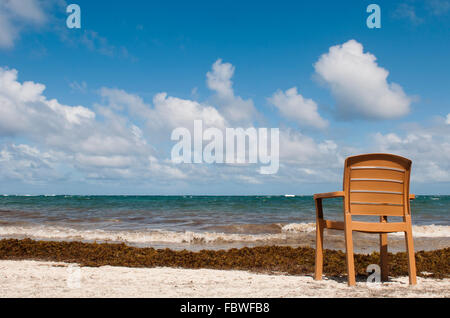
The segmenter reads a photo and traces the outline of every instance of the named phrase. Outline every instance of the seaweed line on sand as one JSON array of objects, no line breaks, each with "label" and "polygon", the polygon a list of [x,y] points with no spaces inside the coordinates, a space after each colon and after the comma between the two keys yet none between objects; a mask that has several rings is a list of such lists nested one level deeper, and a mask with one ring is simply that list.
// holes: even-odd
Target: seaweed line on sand
[{"label": "seaweed line on sand", "polygon": [[[161,249],[132,247],[125,244],[41,241],[27,239],[19,240],[15,239],[2,239],[0,243],[0,260],[34,260],[77,263],[83,266],[97,267],[106,265],[132,267],[172,267],[196,269],[203,268],[229,270],[246,270],[255,272],[274,273],[281,273],[293,275],[308,274],[314,272],[314,261],[315,249],[308,247],[268,246],[233,248],[226,250],[202,250],[198,252],[184,250],[176,251],[169,249]],[[418,275],[423,277],[444,278],[450,277],[450,248],[429,251],[420,251],[415,253]],[[346,275],[345,252],[333,250],[325,250],[324,261],[324,274],[332,276]],[[406,253],[400,252],[395,254],[389,253],[389,274],[394,277],[408,275],[408,269]],[[358,276],[367,276],[366,269],[369,264],[379,264],[379,253],[375,252],[369,255],[355,254],[355,269]]]}]

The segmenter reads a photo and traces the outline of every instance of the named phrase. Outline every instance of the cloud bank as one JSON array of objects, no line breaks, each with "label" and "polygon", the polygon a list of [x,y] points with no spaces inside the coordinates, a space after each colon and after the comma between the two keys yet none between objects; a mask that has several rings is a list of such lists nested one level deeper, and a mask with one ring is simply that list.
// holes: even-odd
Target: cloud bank
[{"label": "cloud bank", "polygon": [[[45,85],[30,81],[20,82],[17,69],[0,68],[0,137],[3,142],[0,148],[0,178],[35,184],[57,182],[123,182],[129,180],[173,189],[175,185],[212,185],[219,180],[233,184],[271,185],[301,183],[340,183],[344,159],[350,155],[368,152],[392,152],[411,158],[415,163],[415,182],[437,181],[450,183],[450,139],[450,114],[434,128],[420,127],[410,131],[385,133],[377,132],[366,146],[352,147],[333,137],[325,138],[323,129],[330,127],[329,122],[319,114],[318,104],[312,99],[303,97],[295,86],[285,91],[278,90],[266,99],[279,111],[286,123],[280,122],[280,169],[277,175],[259,175],[259,165],[176,165],[170,161],[171,131],[179,126],[191,129],[194,120],[203,120],[205,127],[254,127],[255,118],[261,116],[252,99],[245,99],[235,94],[232,80],[235,70],[234,66],[219,59],[206,74],[206,83],[213,96],[206,101],[182,98],[159,92],[148,102],[136,94],[117,88],[102,87],[98,91],[99,101],[90,107],[79,105],[66,105],[45,95]],[[331,47],[328,53],[323,54],[315,65],[316,73],[329,85],[337,103],[337,110],[343,116],[372,120],[397,118],[409,113],[410,99],[397,84],[387,83],[388,71],[378,66],[374,55],[364,52],[361,44],[352,40],[340,45]],[[304,126],[318,129],[314,138],[298,130]],[[289,126],[293,121],[297,126]]]}]

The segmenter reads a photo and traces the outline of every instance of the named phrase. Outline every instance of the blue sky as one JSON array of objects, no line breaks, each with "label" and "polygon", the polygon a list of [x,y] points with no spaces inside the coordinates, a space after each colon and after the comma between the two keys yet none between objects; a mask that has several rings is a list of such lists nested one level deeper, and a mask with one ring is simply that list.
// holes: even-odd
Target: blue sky
[{"label": "blue sky", "polygon": [[[366,24],[368,1],[136,1],[73,1],[81,7],[81,29],[68,29],[65,24],[67,3],[63,1],[9,0],[0,4],[0,154],[0,193],[41,194],[57,193],[98,194],[274,194],[292,193],[307,194],[340,189],[343,160],[346,156],[368,152],[393,152],[413,159],[413,192],[450,194],[450,74],[450,0],[376,1],[381,9],[381,29],[369,29]],[[256,166],[198,165],[174,165],[170,160],[171,130],[178,126],[189,125],[195,118],[230,127],[280,127],[280,170],[275,176],[260,175]],[[220,81],[227,89],[214,88],[206,73]]]}]

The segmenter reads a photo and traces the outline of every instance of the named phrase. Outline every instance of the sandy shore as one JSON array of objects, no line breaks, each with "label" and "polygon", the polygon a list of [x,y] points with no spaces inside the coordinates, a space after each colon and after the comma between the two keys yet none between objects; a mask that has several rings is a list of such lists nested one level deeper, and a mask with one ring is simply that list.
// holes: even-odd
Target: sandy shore
[{"label": "sandy shore", "polygon": [[314,281],[311,276],[294,276],[257,274],[244,271],[226,270],[162,268],[135,268],[106,266],[98,267],[79,267],[73,264],[36,261],[15,261],[1,260],[0,265],[0,297],[430,297],[450,297],[450,279],[435,279],[418,277],[418,285],[409,287],[407,277],[392,278],[392,281],[381,285],[369,284],[362,281],[358,282],[356,287],[348,288],[344,279],[336,279],[324,278],[323,282]]}]

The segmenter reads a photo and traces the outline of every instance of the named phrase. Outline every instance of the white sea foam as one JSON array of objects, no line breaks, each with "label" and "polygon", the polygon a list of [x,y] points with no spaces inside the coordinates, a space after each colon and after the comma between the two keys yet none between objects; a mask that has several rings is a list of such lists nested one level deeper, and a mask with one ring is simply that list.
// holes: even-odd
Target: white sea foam
[{"label": "white sea foam", "polygon": [[413,228],[413,233],[414,237],[450,237],[450,226],[436,225],[432,224],[434,225],[414,225]]},{"label": "white sea foam", "polygon": [[94,230],[78,230],[66,227],[50,226],[5,226],[0,228],[0,236],[5,238],[8,237],[26,237],[34,239],[61,240],[107,241],[133,243],[138,244],[163,243],[186,243],[190,244],[203,243],[250,242],[278,240],[287,238],[287,233],[271,234],[238,234],[207,232],[191,232],[193,231],[178,232],[163,230],[141,231],[116,231]]},{"label": "white sea foam", "polygon": [[315,231],[316,227],[316,224],[314,223],[292,223],[282,226],[282,232],[311,232]]},{"label": "white sea foam", "polygon": [[[34,239],[55,240],[72,240],[95,241],[123,242],[131,244],[150,244],[155,243],[178,244],[211,244],[247,242],[252,243],[260,242],[264,243],[293,242],[315,231],[315,223],[292,223],[285,225],[281,225],[281,233],[259,234],[204,232],[195,232],[191,231],[179,232],[164,230],[130,231],[109,231],[97,229],[95,230],[80,230],[66,227],[56,226],[0,226],[0,237],[5,238],[22,238],[26,237]],[[450,237],[450,226],[430,225],[413,226],[413,233],[414,237]],[[396,233],[393,235],[402,235],[402,233]]]},{"label": "white sea foam", "polygon": [[[433,225],[413,225],[413,237],[450,237],[450,226],[441,225],[437,225],[431,224]],[[293,223],[282,226],[282,232],[304,233],[310,232],[314,232],[316,228],[315,223]],[[392,235],[403,235],[402,231],[396,233],[392,233]]]}]

